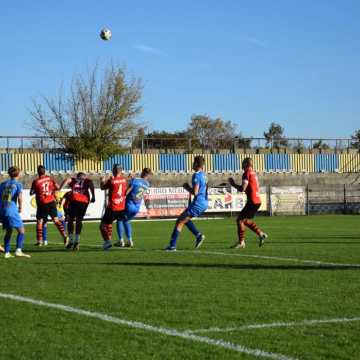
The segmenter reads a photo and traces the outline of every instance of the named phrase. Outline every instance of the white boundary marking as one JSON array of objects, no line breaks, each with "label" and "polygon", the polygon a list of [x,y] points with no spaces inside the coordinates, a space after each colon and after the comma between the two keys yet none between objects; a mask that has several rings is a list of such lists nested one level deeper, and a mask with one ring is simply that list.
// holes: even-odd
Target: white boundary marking
[{"label": "white boundary marking", "polygon": [[119,318],[102,313],[85,310],[65,305],[47,302],[17,295],[5,293],[0,293],[0,298],[26,303],[31,303],[29,304],[60,310],[65,312],[72,313],[113,323],[118,325],[122,325],[137,329],[169,336],[177,337],[199,343],[203,343],[249,355],[257,357],[267,358],[277,360],[296,360],[296,359],[285,355],[263,351],[259,349],[255,349],[232,343],[219,339],[214,339],[202,336],[195,335],[184,331],[179,331],[175,329],[166,328],[154,326],[140,322],[127,320]]},{"label": "white boundary marking", "polygon": [[[298,258],[291,258],[274,256],[270,256],[250,254],[229,253],[213,251],[191,250],[178,250],[175,254],[188,253],[208,255],[218,255],[225,256],[244,257],[255,258],[267,260],[276,260],[288,262],[292,262],[308,264],[320,265],[332,267],[356,268],[360,268],[360,264],[356,263],[341,263],[327,262],[315,260],[302,259]],[[99,245],[91,244],[87,244],[86,242],[82,244],[85,247],[95,248],[102,249],[101,242]],[[63,245],[63,243],[57,242],[53,242],[49,244],[58,245]],[[166,252],[160,249],[158,250],[146,250],[144,251]],[[115,250],[123,250],[127,248],[119,248]]]},{"label": "white boundary marking", "polygon": [[211,251],[200,251],[186,250],[182,250],[178,252],[190,252],[199,254],[210,255],[235,256],[233,257],[245,257],[262,259],[269,260],[276,260],[290,262],[296,262],[300,263],[313,264],[337,267],[351,267],[360,268],[360,264],[354,263],[353,264],[349,263],[342,263],[326,262],[314,260],[310,260],[297,258],[291,258],[274,256],[270,256],[250,254],[228,253],[223,252]]},{"label": "white boundary marking", "polygon": [[236,327],[221,328],[217,327],[212,327],[208,328],[191,330],[187,330],[187,333],[192,334],[198,333],[217,332],[228,332],[249,330],[256,329],[287,327],[310,326],[314,325],[335,323],[352,322],[356,322],[360,321],[360,317],[356,317],[352,318],[337,318],[331,319],[309,320],[305,320],[297,322],[279,322],[263,324],[257,324],[247,325]]}]

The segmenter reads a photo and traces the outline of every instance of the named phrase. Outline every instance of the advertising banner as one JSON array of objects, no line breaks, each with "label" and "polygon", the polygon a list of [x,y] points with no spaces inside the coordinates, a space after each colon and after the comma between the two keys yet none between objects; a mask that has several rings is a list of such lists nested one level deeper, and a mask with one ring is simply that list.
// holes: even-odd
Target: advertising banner
[{"label": "advertising banner", "polygon": [[305,214],[305,207],[306,203],[305,198],[305,187],[293,187],[273,187],[271,193],[271,207],[273,215],[288,214]]},{"label": "advertising banner", "polygon": [[151,188],[146,192],[144,196],[144,200],[142,204],[141,209],[137,217],[175,217],[179,215],[188,205],[189,201],[189,194],[186,190],[181,187],[163,187],[161,188]]},{"label": "advertising banner", "polygon": [[[230,192],[229,189],[225,187],[218,187],[216,188],[209,188],[208,192],[209,206],[207,212],[240,212],[244,207],[246,203],[246,195],[243,193],[239,193],[232,187]],[[266,188],[261,188],[260,191],[261,204],[260,211],[267,211]]]},{"label": "advertising banner", "polygon": [[[23,210],[21,215],[24,221],[36,221],[36,203],[35,196],[30,196],[30,189],[23,189]],[[95,189],[96,203],[90,203],[87,210],[85,218],[88,219],[97,219],[101,218],[104,210],[104,204],[105,200],[104,191],[99,189]],[[64,190],[59,192],[61,197],[68,190]]]},{"label": "advertising banner", "polygon": [[[189,205],[189,193],[181,187],[166,187],[156,188],[152,187],[144,194],[144,198],[137,218],[177,217]],[[246,204],[246,195],[242,193],[237,193],[236,189],[231,189],[218,187],[218,188],[208,188],[209,207],[206,213],[227,212],[240,212]],[[103,216],[106,198],[105,192],[99,189],[95,189],[96,202],[89,204],[86,214],[85,219],[99,219]],[[24,189],[24,203],[22,216],[25,221],[35,221],[36,217],[36,205],[35,196],[30,196],[29,189]],[[261,188],[260,192],[260,196],[262,200],[262,204],[260,211],[267,211],[266,188]],[[60,192],[62,194],[69,190],[65,190]]]}]

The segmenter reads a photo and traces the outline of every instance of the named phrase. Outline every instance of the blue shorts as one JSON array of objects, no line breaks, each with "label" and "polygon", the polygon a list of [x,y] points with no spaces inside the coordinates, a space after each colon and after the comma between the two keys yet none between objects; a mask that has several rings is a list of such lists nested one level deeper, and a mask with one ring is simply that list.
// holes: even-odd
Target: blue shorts
[{"label": "blue shorts", "polygon": [[14,214],[0,216],[0,221],[2,222],[3,226],[3,228],[7,230],[10,229],[15,228],[17,229],[23,227],[23,222],[21,218],[19,213],[12,213]]},{"label": "blue shorts", "polygon": [[57,216],[59,219],[63,217],[64,216],[63,212],[59,211],[57,211]]},{"label": "blue shorts", "polygon": [[191,203],[189,207],[186,210],[186,214],[189,216],[194,217],[198,217],[202,215],[207,209],[208,207],[208,203]]},{"label": "blue shorts", "polygon": [[135,217],[140,210],[140,207],[137,205],[131,203],[127,203],[126,205],[126,209],[123,216],[125,221],[129,221]]}]

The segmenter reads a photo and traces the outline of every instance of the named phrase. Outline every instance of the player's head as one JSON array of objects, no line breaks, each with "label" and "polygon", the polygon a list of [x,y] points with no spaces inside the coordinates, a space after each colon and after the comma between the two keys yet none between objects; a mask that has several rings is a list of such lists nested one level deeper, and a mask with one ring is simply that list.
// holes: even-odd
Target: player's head
[{"label": "player's head", "polygon": [[205,162],[205,160],[203,156],[196,156],[194,157],[193,166],[193,170],[197,171],[201,169],[203,169]]},{"label": "player's head", "polygon": [[244,170],[250,167],[253,167],[253,160],[250,158],[249,157],[245,158],[242,162],[242,169]]},{"label": "player's head", "polygon": [[8,170],[8,175],[9,175],[11,179],[15,179],[19,177],[20,173],[20,169],[19,168],[15,166],[11,166]]},{"label": "player's head", "polygon": [[114,164],[113,167],[112,171],[114,176],[119,176],[117,175],[121,174],[123,169],[122,168],[119,164]]},{"label": "player's head", "polygon": [[45,167],[43,165],[39,165],[37,169],[37,172],[39,176],[45,175],[46,171]]},{"label": "player's head", "polygon": [[141,173],[141,178],[148,179],[152,174],[152,173],[151,169],[146,167],[146,168],[143,169]]},{"label": "player's head", "polygon": [[77,178],[82,179],[84,179],[86,176],[87,175],[83,172],[78,172],[77,174]]}]

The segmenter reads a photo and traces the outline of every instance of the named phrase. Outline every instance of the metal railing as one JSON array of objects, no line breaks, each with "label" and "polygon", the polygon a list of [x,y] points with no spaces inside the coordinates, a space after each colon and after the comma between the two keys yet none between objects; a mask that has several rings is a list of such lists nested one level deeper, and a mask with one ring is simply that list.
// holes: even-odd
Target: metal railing
[{"label": "metal railing", "polygon": [[[172,151],[189,152],[195,152],[201,150],[201,152],[210,152],[214,153],[222,150],[227,152],[248,151],[275,150],[281,152],[293,152],[303,153],[315,150],[316,151],[324,152],[328,151],[335,152],[353,149],[360,151],[360,143],[354,143],[354,139],[348,138],[287,138],[267,140],[266,138],[256,137],[241,138],[235,137],[229,140],[216,140],[209,142],[193,138],[183,137],[172,138],[166,137],[162,138],[147,136],[141,137],[130,137],[118,138],[118,142],[123,146],[124,150],[131,152],[138,152],[145,153],[153,151],[162,152]],[[62,148],[61,143],[64,138],[57,137],[35,136],[14,136],[2,135],[0,138],[0,148],[6,151],[51,150],[58,150]]]}]

